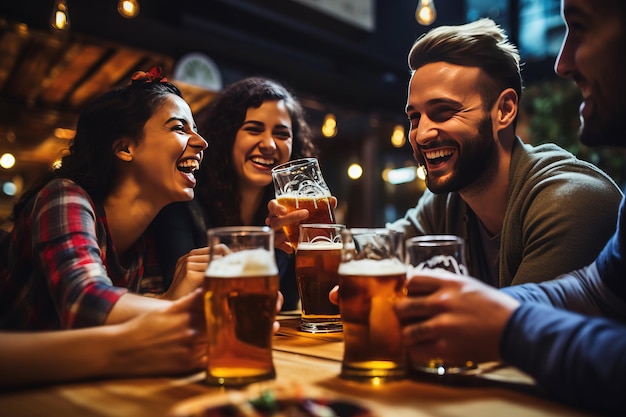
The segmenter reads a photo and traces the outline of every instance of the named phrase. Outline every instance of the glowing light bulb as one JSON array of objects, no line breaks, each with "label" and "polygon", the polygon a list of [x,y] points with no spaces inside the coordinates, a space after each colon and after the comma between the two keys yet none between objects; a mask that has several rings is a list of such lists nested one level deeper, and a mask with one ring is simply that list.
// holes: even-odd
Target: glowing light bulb
[{"label": "glowing light bulb", "polygon": [[327,138],[331,138],[337,135],[337,124],[335,116],[333,114],[329,113],[329,115],[328,113],[324,119],[324,121],[322,127],[322,134]]},{"label": "glowing light bulb", "polygon": [[399,148],[403,146],[406,142],[405,134],[405,130],[403,126],[401,125],[396,125],[394,128],[391,138],[391,143],[394,147]]},{"label": "glowing light bulb", "polygon": [[0,166],[5,169],[11,169],[15,164],[16,160],[13,154],[9,153],[4,153],[0,158]]},{"label": "glowing light bulb", "polygon": [[50,22],[51,27],[55,30],[62,31],[69,29],[70,24],[67,5],[65,0],[57,0],[55,3]]},{"label": "glowing light bulb", "polygon": [[435,20],[437,15],[433,0],[419,0],[416,10],[415,14],[417,22],[421,24],[426,26],[432,24]]},{"label": "glowing light bulb", "polygon": [[363,173],[363,169],[360,164],[356,163],[352,163],[348,168],[347,174],[350,179],[355,180],[359,179],[362,175]]},{"label": "glowing light bulb", "polygon": [[126,18],[133,18],[137,16],[140,8],[137,0],[119,0],[117,8],[120,15]]}]

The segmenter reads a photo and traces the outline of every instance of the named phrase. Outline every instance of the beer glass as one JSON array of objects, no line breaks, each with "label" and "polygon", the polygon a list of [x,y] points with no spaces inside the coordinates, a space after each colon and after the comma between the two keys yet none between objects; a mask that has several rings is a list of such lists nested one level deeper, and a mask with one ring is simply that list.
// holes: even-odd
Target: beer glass
[{"label": "beer glass", "polygon": [[[287,208],[289,212],[299,209],[305,209],[309,210],[309,217],[302,223],[335,223],[334,212],[330,198],[331,194],[329,189],[323,178],[317,158],[301,158],[277,166],[272,169],[272,174],[276,198],[279,203]],[[284,227],[284,231],[290,243],[295,249],[298,243],[298,235],[299,231],[298,224],[293,224]]]},{"label": "beer glass", "polygon": [[[408,239],[405,243],[406,252],[405,257],[405,261],[408,265],[412,265],[412,271],[418,271],[428,269],[442,269],[458,274],[467,275],[467,270],[465,264],[465,250],[464,239],[460,237],[452,235],[427,235]],[[413,368],[419,371],[441,375],[459,373],[466,370],[475,368],[475,364],[469,360],[461,364],[455,364],[447,363],[440,358],[433,358],[426,363],[420,364],[412,364]],[[409,277],[412,272],[409,270]]]},{"label": "beer glass", "polygon": [[296,272],[297,284],[302,307],[300,329],[305,332],[318,333],[338,332],[342,330],[341,318],[338,306],[329,301],[329,292],[339,283],[338,274],[338,269],[341,258],[342,241],[341,234],[346,226],[337,224],[300,224],[299,239],[296,254]]},{"label": "beer glass", "polygon": [[279,286],[279,276],[274,254],[274,231],[267,227],[238,226],[209,229],[207,233],[210,252],[210,262],[205,273],[204,286],[204,304],[206,320],[208,344],[207,353],[208,359],[206,380],[209,385],[238,386],[275,377],[275,370],[272,355],[272,340]]},{"label": "beer glass", "polygon": [[396,300],[403,297],[406,278],[406,267],[399,257],[394,243],[393,232],[387,229],[370,229],[354,228],[344,230],[341,262],[339,266],[339,302],[344,334],[344,354],[340,376],[346,379],[375,382],[402,378],[407,374],[406,352],[402,342],[401,327],[394,308]]}]

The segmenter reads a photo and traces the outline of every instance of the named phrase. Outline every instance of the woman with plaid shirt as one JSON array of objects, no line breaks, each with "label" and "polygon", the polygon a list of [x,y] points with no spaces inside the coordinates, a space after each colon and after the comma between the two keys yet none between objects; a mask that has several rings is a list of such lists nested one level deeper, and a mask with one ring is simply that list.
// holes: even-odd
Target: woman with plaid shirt
[{"label": "woman with plaid shirt", "polygon": [[[191,251],[181,263],[172,286],[164,293],[159,279],[144,279],[146,245],[143,238],[144,232],[159,211],[170,202],[191,200],[194,196],[195,179],[194,171],[198,169],[208,143],[197,133],[191,110],[177,87],[167,81],[156,67],[148,72],[134,73],[132,84],[114,89],[97,98],[80,115],[74,140],[60,167],[46,176],[41,183],[24,194],[15,206],[11,218],[13,229],[2,241],[0,259],[0,329],[19,330],[75,328],[124,322],[144,312],[165,308],[175,299],[191,292],[200,285],[208,259],[208,251]],[[190,323],[200,321],[202,309],[190,309]]]}]

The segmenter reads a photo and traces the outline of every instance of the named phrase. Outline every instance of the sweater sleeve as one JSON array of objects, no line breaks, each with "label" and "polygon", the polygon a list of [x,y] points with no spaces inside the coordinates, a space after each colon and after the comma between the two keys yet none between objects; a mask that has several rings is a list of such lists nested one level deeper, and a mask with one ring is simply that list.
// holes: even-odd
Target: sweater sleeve
[{"label": "sweater sleeve", "polygon": [[626,409],[626,397],[624,393],[626,386],[626,326],[604,318],[591,318],[574,313],[534,303],[524,303],[514,313],[507,323],[501,342],[501,354],[504,361],[531,375],[542,389],[558,400],[604,413],[617,415]]},{"label": "sweater sleeve", "polygon": [[[503,232],[503,243],[501,265],[501,287],[532,282],[540,282],[583,267],[590,264],[602,249],[615,230],[619,203],[622,196],[618,188],[607,179],[592,171],[583,171],[584,167],[576,165],[572,167],[547,170],[542,179],[535,182],[532,188],[524,198],[518,198],[514,204],[518,204],[525,208],[519,212],[513,211],[520,218],[513,221],[510,217],[504,220],[512,223],[505,227],[507,235]],[[510,282],[503,279],[503,275],[512,277]]]}]

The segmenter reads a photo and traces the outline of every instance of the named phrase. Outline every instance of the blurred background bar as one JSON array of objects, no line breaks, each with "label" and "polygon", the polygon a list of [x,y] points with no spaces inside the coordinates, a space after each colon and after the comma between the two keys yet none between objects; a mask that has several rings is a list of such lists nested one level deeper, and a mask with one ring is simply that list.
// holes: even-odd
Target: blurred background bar
[{"label": "blurred background bar", "polygon": [[[523,53],[525,87],[518,131],[523,140],[534,143],[555,142],[606,170],[619,184],[625,183],[624,161],[607,151],[586,149],[577,142],[579,92],[571,83],[557,79],[552,68],[564,31],[557,0],[175,0],[4,0],[0,4],[0,222],[6,218],[16,197],[37,177],[54,165],[71,141],[78,113],[91,98],[116,85],[127,83],[132,73],[159,64],[168,78],[177,83],[195,112],[208,103],[222,87],[247,76],[259,75],[275,79],[289,87],[302,101],[321,152],[320,165],[331,190],[339,199],[338,222],[350,226],[379,226],[404,214],[406,209],[415,205],[425,186],[406,139],[407,120],[404,111],[408,78],[407,54],[415,39],[434,26],[463,23],[488,16],[504,27]],[[429,25],[423,16],[435,19]]]}]

